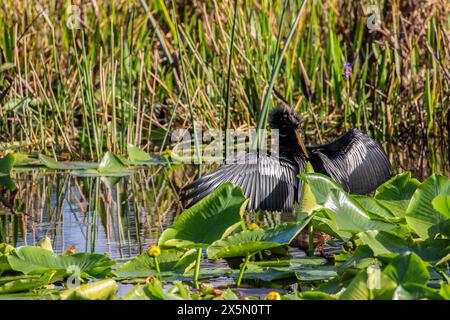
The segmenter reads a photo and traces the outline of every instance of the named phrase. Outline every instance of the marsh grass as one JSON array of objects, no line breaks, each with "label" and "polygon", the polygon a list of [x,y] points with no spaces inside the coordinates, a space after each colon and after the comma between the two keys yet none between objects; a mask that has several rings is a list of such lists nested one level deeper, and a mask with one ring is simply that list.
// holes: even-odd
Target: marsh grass
[{"label": "marsh grass", "polygon": [[[74,14],[67,11],[67,2],[4,0],[1,5],[0,32],[0,152],[11,150],[62,156],[66,158],[98,160],[106,150],[123,155],[129,142],[151,152],[161,152],[172,147],[171,132],[176,128],[195,128],[194,124],[206,129],[257,127],[268,109],[278,103],[270,93],[265,101],[265,89],[273,79],[273,88],[303,115],[308,143],[321,143],[351,127],[362,128],[385,144],[420,150],[421,166],[426,168],[425,176],[431,171],[449,174],[449,162],[450,10],[446,1],[378,1],[381,17],[381,29],[370,31],[366,25],[369,16],[364,2],[317,0],[307,2],[289,44],[288,35],[303,1],[223,1],[142,0],[138,1],[79,1],[81,23],[79,31],[67,28],[66,21]],[[351,63],[351,77],[344,76],[345,62]],[[277,76],[272,78],[275,63],[280,58]],[[398,161],[397,151],[389,149],[393,161]],[[201,141],[197,141],[194,149],[197,157]]]}]

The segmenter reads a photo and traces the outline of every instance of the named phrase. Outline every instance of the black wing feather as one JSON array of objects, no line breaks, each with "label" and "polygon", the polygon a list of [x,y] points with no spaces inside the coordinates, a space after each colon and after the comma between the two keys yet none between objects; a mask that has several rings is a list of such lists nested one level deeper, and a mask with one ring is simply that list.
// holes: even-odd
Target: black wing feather
[{"label": "black wing feather", "polygon": [[185,187],[182,192],[181,201],[186,202],[192,200],[189,204],[189,206],[197,202],[213,191],[221,184],[225,182],[230,182],[241,187],[245,195],[250,199],[246,209],[249,211],[266,210],[271,211],[291,211],[298,196],[298,192],[299,180],[297,176],[299,172],[299,164],[294,161],[284,157],[277,157],[260,154],[256,152],[249,152],[236,161],[238,163],[225,165],[215,171],[200,178]]},{"label": "black wing feather", "polygon": [[384,151],[376,141],[360,130],[355,129],[351,129],[331,143],[314,147],[307,147],[310,154],[310,159],[315,171],[328,175],[338,182],[348,192],[358,194],[366,194],[375,190],[381,184],[391,177],[391,167],[388,159]]}]

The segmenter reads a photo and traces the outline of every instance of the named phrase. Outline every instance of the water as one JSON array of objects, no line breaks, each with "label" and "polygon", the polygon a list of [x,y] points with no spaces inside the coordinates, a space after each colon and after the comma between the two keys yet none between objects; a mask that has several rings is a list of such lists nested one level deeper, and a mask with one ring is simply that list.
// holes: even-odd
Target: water
[{"label": "water", "polygon": [[[13,177],[17,186],[17,193],[9,195],[3,200],[12,204],[13,210],[1,208],[0,213],[3,240],[16,246],[25,245],[35,245],[46,236],[50,238],[55,251],[61,253],[71,246],[75,246],[78,252],[89,252],[106,253],[112,258],[116,259],[132,257],[146,251],[149,246],[157,241],[163,231],[172,224],[174,217],[182,211],[177,194],[183,183],[179,180],[181,174],[185,171],[181,169],[168,171],[165,167],[156,167],[149,170],[142,169],[132,176],[120,178],[117,182],[103,178],[89,178],[72,176],[66,173],[56,173],[41,169],[14,173]],[[294,214],[250,214],[245,217],[248,222],[257,222],[261,225],[274,225],[281,222],[295,220]]]},{"label": "water", "polygon": [[44,170],[38,170],[16,173],[14,178],[19,191],[6,200],[13,203],[14,211],[0,209],[4,240],[15,245],[35,245],[45,236],[49,237],[56,252],[64,252],[69,246],[75,246],[79,252],[90,252],[107,253],[112,258],[126,258],[140,254],[159,237],[162,231],[171,224],[175,214],[173,193],[168,190],[170,183],[165,176],[169,176],[163,167],[154,170],[137,172],[134,176],[122,178],[114,184],[104,178],[80,178],[66,174],[50,173]]},{"label": "water", "polygon": [[[15,246],[28,245],[36,245],[45,236],[49,237],[56,252],[61,253],[71,246],[75,246],[78,252],[88,252],[107,253],[111,258],[127,260],[146,251],[150,245],[156,242],[164,230],[172,224],[173,220],[182,210],[178,195],[182,186],[187,183],[193,172],[192,167],[179,165],[168,168],[160,166],[138,170],[135,175],[118,179],[77,177],[64,173],[57,173],[42,169],[31,169],[15,170],[12,177],[17,185],[17,191],[13,193],[4,191],[1,195],[0,214],[0,242],[7,242]],[[411,170],[414,176],[422,179],[430,174],[433,165],[426,160],[426,152],[422,149],[409,148],[401,153],[390,152],[389,156],[396,172]],[[256,222],[260,225],[274,225],[281,222],[296,220],[292,213],[247,214],[246,223]],[[230,269],[224,260],[215,261],[209,260],[202,265],[202,269],[225,270]],[[233,279],[226,277],[218,277],[210,281],[218,288],[233,284]],[[247,288],[245,294],[263,294],[265,288],[255,290]],[[437,159],[444,164],[439,171],[448,173],[448,162]],[[305,255],[298,249],[290,249],[293,256]],[[123,285],[120,289],[122,293],[127,292],[132,285]]]}]

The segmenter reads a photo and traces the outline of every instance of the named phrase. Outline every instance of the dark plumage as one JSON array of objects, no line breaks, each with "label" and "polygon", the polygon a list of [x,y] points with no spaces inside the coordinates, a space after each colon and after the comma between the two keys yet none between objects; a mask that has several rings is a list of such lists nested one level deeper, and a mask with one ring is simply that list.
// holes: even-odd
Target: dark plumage
[{"label": "dark plumage", "polygon": [[223,183],[227,181],[240,186],[249,200],[247,211],[265,210],[270,211],[292,211],[295,202],[300,201],[302,186],[301,180],[297,178],[298,174],[305,171],[307,161],[311,162],[315,172],[321,173],[331,177],[350,193],[365,194],[372,191],[391,176],[391,169],[390,164],[383,150],[376,141],[360,130],[352,129],[330,143],[313,147],[305,147],[301,135],[301,117],[287,108],[276,108],[271,113],[269,122],[272,128],[279,130],[280,141],[279,154],[275,156],[264,152],[252,151],[237,159],[236,163],[224,165],[215,171],[198,179],[184,188],[182,196],[182,201],[186,202],[192,199],[189,205],[196,203]]}]

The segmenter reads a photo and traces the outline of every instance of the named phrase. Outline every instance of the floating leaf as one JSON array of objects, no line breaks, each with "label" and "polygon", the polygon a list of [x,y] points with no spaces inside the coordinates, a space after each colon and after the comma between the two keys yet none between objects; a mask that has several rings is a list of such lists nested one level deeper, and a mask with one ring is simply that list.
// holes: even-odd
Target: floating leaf
[{"label": "floating leaf", "polygon": [[[162,250],[158,259],[160,270],[163,273],[168,272],[172,274],[177,273],[182,274],[188,271],[196,259],[196,254],[195,250],[190,250],[186,252],[175,250]],[[144,253],[121,265],[117,270],[118,275],[122,277],[146,277],[149,275],[157,275],[154,258],[147,253]]]},{"label": "floating leaf", "polygon": [[450,194],[440,194],[432,200],[432,205],[435,210],[439,212],[445,216],[449,219],[450,219]]},{"label": "floating leaf", "polygon": [[392,300],[419,300],[424,299],[439,300],[443,300],[443,298],[437,291],[430,288],[424,285],[415,283],[406,283],[397,287],[393,295]]},{"label": "floating leaf", "polygon": [[366,268],[359,272],[356,277],[352,279],[346,288],[339,296],[339,300],[370,300],[377,299],[386,300],[391,299],[393,293],[397,286],[395,282],[387,276],[381,272],[377,275],[380,278],[375,279],[375,285],[369,289],[369,276]]},{"label": "floating leaf", "polygon": [[425,285],[430,277],[426,265],[415,253],[409,252],[399,256],[390,262],[390,263],[383,271],[384,275],[385,274],[398,284],[413,283],[421,284]]},{"label": "floating leaf", "polygon": [[160,246],[197,247],[206,247],[215,241],[234,230],[239,224],[247,203],[247,201],[240,187],[235,187],[230,183],[224,183],[213,192],[184,212],[175,220],[172,227],[165,230],[161,236],[159,242]]},{"label": "floating leaf", "polygon": [[399,217],[404,217],[410,201],[415,191],[420,184],[420,183],[417,179],[411,178],[411,172],[405,172],[394,177],[389,180],[377,188],[374,198],[380,203],[387,208],[394,214]]},{"label": "floating leaf", "polygon": [[309,185],[316,199],[316,203],[326,209],[333,216],[333,223],[328,226],[335,229],[336,233],[343,231],[354,233],[366,230],[391,230],[397,228],[396,225],[377,220],[372,220],[358,202],[353,199],[350,195],[343,191],[342,187],[325,175],[319,174],[300,174],[301,178]]},{"label": "floating leaf", "polygon": [[131,175],[136,172],[128,169],[128,168],[121,159],[110,152],[107,152],[102,159],[96,170],[92,169],[86,170],[77,170],[72,172],[73,175],[87,177],[119,177],[124,176]]},{"label": "floating leaf", "polygon": [[302,292],[298,294],[300,299],[307,300],[336,300],[336,297],[332,295],[323,292],[315,291],[311,291],[307,292]]},{"label": "floating leaf", "polygon": [[58,271],[60,272],[54,271],[43,274],[40,278],[27,278],[12,280],[7,282],[0,285],[0,294],[14,293],[32,290],[49,284],[59,280],[64,276],[64,272]]},{"label": "floating leaf", "polygon": [[185,300],[189,297],[183,296],[183,297],[179,295],[168,290],[163,289],[162,284],[157,280],[152,281],[143,286],[139,285],[134,287],[127,293],[123,297],[124,300]]},{"label": "floating leaf", "polygon": [[118,289],[117,283],[112,279],[106,279],[82,285],[76,288],[69,289],[65,290],[60,293],[60,298],[63,300],[106,300],[111,299]]},{"label": "floating leaf", "polygon": [[27,274],[43,274],[50,271],[59,270],[65,270],[67,274],[71,274],[76,267],[82,276],[103,277],[110,274],[111,271],[111,267],[115,262],[107,257],[108,256],[92,253],[79,253],[68,256],[60,256],[48,250],[38,247],[18,247],[8,257],[8,261],[12,269]]},{"label": "floating leaf", "polygon": [[354,195],[353,198],[354,199],[360,203],[360,204],[366,211],[367,212],[371,214],[375,217],[377,217],[385,219],[389,221],[398,221],[398,217],[397,217],[386,207],[379,201],[376,199],[372,197],[360,195]]},{"label": "floating leaf", "polygon": [[402,239],[392,234],[382,231],[373,230],[360,233],[358,236],[363,244],[368,245],[373,252],[375,256],[393,258],[400,254],[410,252],[414,252],[422,259],[428,262],[435,263],[439,261],[450,252],[450,240],[446,239],[425,241],[421,242],[415,242],[411,240],[406,240]]},{"label": "floating leaf", "polygon": [[132,163],[146,162],[147,161],[151,160],[151,156],[146,152],[135,146],[131,144],[128,144],[127,147],[128,156],[128,160]]},{"label": "floating leaf", "polygon": [[432,204],[433,199],[441,195],[448,195],[450,188],[450,180],[446,177],[433,174],[429,177],[418,187],[413,196],[407,209],[406,220],[409,226],[423,239],[433,238],[439,234],[450,236],[450,221],[447,216],[444,215],[435,209]]},{"label": "floating leaf", "polygon": [[11,154],[14,156],[14,162],[13,166],[16,167],[21,167],[36,166],[41,165],[41,161],[38,159],[30,157],[30,155],[23,153],[15,152]]},{"label": "floating leaf", "polygon": [[98,167],[98,164],[94,163],[80,162],[64,162],[58,161],[50,157],[40,154],[39,155],[39,159],[43,165],[50,169],[57,170],[75,170],[94,169]]},{"label": "floating leaf", "polygon": [[247,230],[231,235],[224,239],[214,242],[207,249],[208,257],[215,259],[219,258],[242,257],[260,251],[270,249],[284,245],[288,245],[297,234],[308,224],[312,217],[311,216],[301,224],[289,223],[282,224],[272,228],[264,229]]}]

